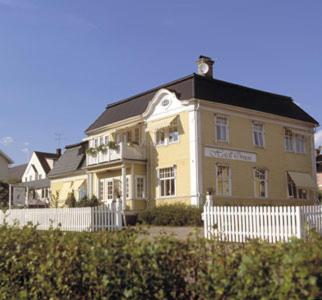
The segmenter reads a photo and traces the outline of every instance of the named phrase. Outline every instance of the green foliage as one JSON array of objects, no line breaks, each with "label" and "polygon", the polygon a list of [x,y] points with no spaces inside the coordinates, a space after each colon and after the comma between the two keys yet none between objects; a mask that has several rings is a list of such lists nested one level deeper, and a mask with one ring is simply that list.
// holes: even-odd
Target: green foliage
[{"label": "green foliage", "polygon": [[72,193],[69,193],[67,198],[65,202],[65,205],[70,208],[71,208],[76,206],[76,199],[74,193],[75,192],[70,192]]},{"label": "green foliage", "polygon": [[7,183],[3,182],[0,181],[0,209],[5,209],[9,207],[9,185]]},{"label": "green foliage", "polygon": [[98,197],[93,196],[90,199],[86,197],[82,198],[81,200],[76,202],[75,207],[94,207],[102,205],[102,203],[96,198]]},{"label": "green foliage", "polygon": [[139,213],[138,218],[139,223],[155,225],[162,226],[202,226],[202,218],[201,220],[202,209],[182,204],[171,204],[169,205],[164,205],[148,209]]},{"label": "green foliage", "polygon": [[322,299],[322,238],[313,234],[308,241],[294,240],[288,243],[274,245],[256,241],[243,245],[209,241],[192,237],[183,241],[167,236],[161,236],[154,240],[139,237],[134,231],[86,233],[65,233],[58,230],[38,231],[33,227],[29,226],[21,230],[14,227],[2,226],[0,230],[0,291],[1,299],[171,299]]}]

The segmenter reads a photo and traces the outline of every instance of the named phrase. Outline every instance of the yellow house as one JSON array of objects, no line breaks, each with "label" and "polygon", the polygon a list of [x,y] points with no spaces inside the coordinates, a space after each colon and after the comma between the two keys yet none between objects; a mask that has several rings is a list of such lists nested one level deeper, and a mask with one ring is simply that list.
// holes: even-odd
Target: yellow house
[{"label": "yellow house", "polygon": [[151,206],[179,202],[195,205],[203,204],[207,191],[213,193],[215,203],[248,203],[265,204],[276,203],[285,204],[297,201],[314,201],[316,197],[316,172],[313,134],[319,123],[301,109],[291,98],[238,85],[213,78],[213,62],[210,58],[201,56],[197,62],[198,74],[193,74],[115,103],[108,105],[106,109],[86,131],[89,148],[87,152],[87,189],[89,196],[95,195],[107,204],[120,197],[128,209],[138,210]]},{"label": "yellow house", "polygon": [[86,156],[87,142],[82,142],[80,143],[66,146],[64,152],[57,162],[54,164],[53,168],[48,175],[51,185],[51,198],[50,205],[53,207],[63,207],[70,193],[74,194],[76,201],[80,200],[87,195],[87,185],[86,162]]}]

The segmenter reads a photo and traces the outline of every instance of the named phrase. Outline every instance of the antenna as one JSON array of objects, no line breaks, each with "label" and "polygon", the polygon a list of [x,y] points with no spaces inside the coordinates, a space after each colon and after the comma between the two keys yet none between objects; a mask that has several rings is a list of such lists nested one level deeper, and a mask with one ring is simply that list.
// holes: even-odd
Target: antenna
[{"label": "antenna", "polygon": [[55,137],[55,141],[57,142],[57,148],[60,148],[61,146],[62,134],[60,133],[56,133],[58,132],[54,133]]}]

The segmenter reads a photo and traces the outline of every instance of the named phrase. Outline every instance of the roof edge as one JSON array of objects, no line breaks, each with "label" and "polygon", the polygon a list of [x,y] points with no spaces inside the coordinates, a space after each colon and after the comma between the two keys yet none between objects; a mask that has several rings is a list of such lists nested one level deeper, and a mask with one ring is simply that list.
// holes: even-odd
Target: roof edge
[{"label": "roof edge", "polygon": [[123,99],[112,103],[107,105],[106,108],[107,109],[130,101],[135,98],[139,97],[152,92],[155,90],[158,90],[166,87],[167,86],[171,85],[184,81],[193,77],[195,73],[194,73],[183,77],[182,77],[176,80],[171,81],[161,85],[155,87],[140,93],[134,95]]}]

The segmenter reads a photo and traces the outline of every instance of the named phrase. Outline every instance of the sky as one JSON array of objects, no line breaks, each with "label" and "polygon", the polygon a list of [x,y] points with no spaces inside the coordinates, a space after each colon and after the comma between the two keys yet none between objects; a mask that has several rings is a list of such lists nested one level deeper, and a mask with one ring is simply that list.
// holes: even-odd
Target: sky
[{"label": "sky", "polygon": [[[216,78],[289,96],[322,124],[322,1],[247,1],[164,0],[160,1],[142,0],[95,1],[91,0],[0,0],[0,148],[10,156],[17,164],[26,162],[33,150],[54,152],[57,147],[79,142],[85,136],[84,131],[104,110],[107,104],[190,74],[196,71],[196,60],[200,54],[212,57],[215,61],[214,74]],[[316,143],[322,145],[322,131],[317,131]]]}]

